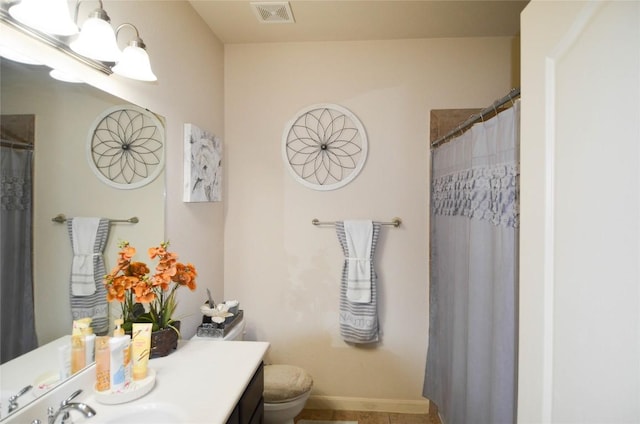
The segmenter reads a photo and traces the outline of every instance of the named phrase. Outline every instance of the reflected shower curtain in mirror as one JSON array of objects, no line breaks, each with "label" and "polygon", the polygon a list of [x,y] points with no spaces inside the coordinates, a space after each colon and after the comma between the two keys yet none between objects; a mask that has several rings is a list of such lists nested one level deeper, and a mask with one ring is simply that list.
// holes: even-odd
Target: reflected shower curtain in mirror
[{"label": "reflected shower curtain in mirror", "polygon": [[477,123],[469,131],[432,151],[430,303],[430,324],[427,359],[423,395],[436,404],[446,424],[478,423],[495,424],[515,422],[516,390],[518,243],[518,218],[519,101],[513,107],[484,122]]},{"label": "reflected shower curtain in mirror", "polygon": [[1,193],[0,226],[1,238],[0,246],[0,299],[1,363],[3,363],[37,347],[34,318],[33,277],[32,270],[32,165],[33,151],[14,149],[2,146],[0,152]]}]

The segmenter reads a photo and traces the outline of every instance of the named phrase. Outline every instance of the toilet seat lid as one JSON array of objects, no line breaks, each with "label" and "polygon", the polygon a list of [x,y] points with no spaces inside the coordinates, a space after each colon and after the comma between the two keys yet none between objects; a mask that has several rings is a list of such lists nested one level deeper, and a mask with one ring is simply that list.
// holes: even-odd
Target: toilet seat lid
[{"label": "toilet seat lid", "polygon": [[264,370],[264,401],[271,403],[283,402],[291,400],[300,396],[311,390],[313,383],[312,377],[303,369],[299,367],[290,365],[265,365]]}]

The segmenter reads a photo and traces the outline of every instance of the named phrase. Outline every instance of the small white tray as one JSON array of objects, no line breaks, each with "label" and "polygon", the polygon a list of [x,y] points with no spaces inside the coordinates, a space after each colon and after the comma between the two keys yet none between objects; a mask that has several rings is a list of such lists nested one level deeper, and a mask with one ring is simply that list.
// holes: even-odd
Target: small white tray
[{"label": "small white tray", "polygon": [[129,402],[139,398],[147,394],[154,387],[156,378],[156,372],[151,368],[147,368],[147,377],[141,380],[134,380],[132,379],[129,385],[122,389],[114,392],[110,390],[106,391],[99,391],[94,388],[95,399],[102,404],[119,404]]}]

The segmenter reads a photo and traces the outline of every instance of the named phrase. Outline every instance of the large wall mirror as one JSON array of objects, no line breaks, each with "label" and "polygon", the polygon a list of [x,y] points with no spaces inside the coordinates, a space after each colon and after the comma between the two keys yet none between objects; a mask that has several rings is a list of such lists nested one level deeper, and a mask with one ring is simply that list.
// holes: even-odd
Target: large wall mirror
[{"label": "large wall mirror", "polygon": [[[107,185],[97,177],[89,164],[86,147],[89,131],[97,117],[110,108],[127,103],[123,100],[83,83],[75,84],[51,79],[48,66],[22,64],[1,58],[1,111],[4,121],[20,116],[31,116],[33,145],[31,162],[33,180],[32,201],[32,268],[12,272],[11,277],[1,281],[2,323],[34,329],[36,342],[34,349],[14,358],[3,358],[0,383],[1,399],[0,419],[8,417],[8,397],[17,394],[23,387],[33,386],[17,400],[18,408],[23,407],[44,392],[39,384],[47,379],[47,388],[55,386],[58,373],[58,346],[70,335],[72,328],[70,292],[70,276],[73,253],[67,224],[53,221],[54,217],[62,213],[67,217],[97,217],[118,220],[138,216],[139,223],[111,222],[104,255],[107,271],[114,265],[120,241],[126,240],[138,248],[139,260],[144,260],[146,249],[164,240],[165,202],[165,181],[164,170],[145,186],[127,190]],[[29,232],[25,232],[24,238],[6,239],[2,229],[2,251],[18,250],[28,246]],[[33,276],[32,299],[15,296],[12,287],[29,282],[28,274]],[[2,141],[2,177],[5,184],[5,158],[14,150],[31,150]],[[28,307],[29,302],[33,302],[33,321],[23,326],[23,319],[16,320],[20,311]],[[111,320],[120,314],[119,305],[111,305]],[[11,262],[3,257],[1,266],[6,267]],[[2,344],[10,342],[3,332]],[[30,338],[27,330],[20,336]],[[44,351],[43,355],[33,356],[38,351]]]}]

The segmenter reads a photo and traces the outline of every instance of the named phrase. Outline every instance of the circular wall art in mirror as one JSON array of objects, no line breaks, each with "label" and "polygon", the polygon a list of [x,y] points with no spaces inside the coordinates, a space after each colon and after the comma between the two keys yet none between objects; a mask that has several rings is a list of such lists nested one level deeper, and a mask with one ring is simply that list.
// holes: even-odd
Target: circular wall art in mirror
[{"label": "circular wall art in mirror", "polygon": [[121,189],[135,189],[146,185],[153,181],[162,171],[164,164],[164,128],[161,122],[152,112],[134,105],[123,105],[110,108],[98,116],[90,128],[87,143],[87,157],[91,168],[99,179],[111,186]]},{"label": "circular wall art in mirror", "polygon": [[333,190],[344,186],[353,180],[363,168],[367,155],[368,144],[365,129],[357,117],[347,109],[338,105],[330,104],[317,104],[302,109],[286,124],[283,136],[282,151],[284,160],[294,179],[309,188],[317,190]]}]

